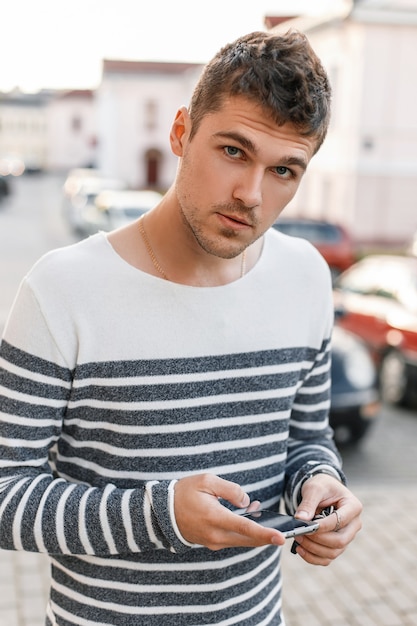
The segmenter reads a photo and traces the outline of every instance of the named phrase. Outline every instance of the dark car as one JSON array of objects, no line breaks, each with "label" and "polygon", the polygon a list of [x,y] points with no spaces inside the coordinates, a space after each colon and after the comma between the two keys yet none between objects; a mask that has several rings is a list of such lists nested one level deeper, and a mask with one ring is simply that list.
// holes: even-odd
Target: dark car
[{"label": "dark car", "polygon": [[340,324],[363,339],[371,352],[379,374],[379,383],[383,400],[389,403],[410,406],[415,404],[417,393],[417,257],[387,254],[385,255],[370,255],[355,264],[338,278],[334,286],[335,306],[341,313]]},{"label": "dark car", "polygon": [[356,443],[363,438],[379,414],[380,404],[377,379],[377,371],[368,350],[359,338],[336,324],[333,331],[332,342],[332,378],[330,424],[334,430],[336,443],[340,446]]},{"label": "dark car", "polygon": [[6,177],[0,174],[0,201],[10,193],[10,188],[9,183]]},{"label": "dark car", "polygon": [[329,265],[333,279],[352,265],[356,260],[356,256],[353,241],[345,228],[337,224],[322,220],[299,218],[288,218],[280,217],[273,225],[274,228],[286,234],[307,239],[318,249]]}]

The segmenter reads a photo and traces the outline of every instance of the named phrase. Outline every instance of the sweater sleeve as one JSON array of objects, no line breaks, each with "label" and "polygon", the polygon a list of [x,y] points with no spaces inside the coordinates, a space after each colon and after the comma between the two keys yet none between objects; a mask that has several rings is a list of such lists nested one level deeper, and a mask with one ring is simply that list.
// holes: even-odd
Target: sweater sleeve
[{"label": "sweater sleeve", "polygon": [[333,431],[329,424],[331,381],[331,323],[330,320],[326,336],[321,346],[297,393],[291,414],[288,447],[288,456],[286,466],[286,480],[284,497],[286,509],[290,515],[294,513],[301,499],[301,487],[306,478],[316,473],[327,473],[331,475],[345,483],[346,479],[342,470],[342,461],[333,439]]},{"label": "sweater sleeve", "polygon": [[20,289],[7,324],[0,348],[0,547],[5,549],[67,554],[86,554],[102,556],[137,553],[147,550],[164,549],[178,553],[191,547],[183,541],[175,524],[172,502],[173,487],[170,481],[154,482],[125,490],[110,483],[97,487],[86,484],[77,484],[63,476],[57,476],[54,464],[57,445],[61,437],[68,402],[70,397],[73,373],[51,331],[36,298],[25,280]]}]

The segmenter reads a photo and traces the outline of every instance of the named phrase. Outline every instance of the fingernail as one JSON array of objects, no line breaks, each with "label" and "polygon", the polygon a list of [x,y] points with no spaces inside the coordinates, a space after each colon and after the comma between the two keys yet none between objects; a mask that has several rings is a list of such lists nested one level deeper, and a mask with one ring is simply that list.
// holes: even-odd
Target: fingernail
[{"label": "fingernail", "polygon": [[282,542],[279,536],[273,536],[271,540],[271,544],[274,545],[278,545],[278,546],[282,545]]},{"label": "fingernail", "polygon": [[241,508],[245,508],[249,506],[250,502],[250,498],[249,498],[248,494],[245,493],[241,501],[241,505],[240,503]]}]

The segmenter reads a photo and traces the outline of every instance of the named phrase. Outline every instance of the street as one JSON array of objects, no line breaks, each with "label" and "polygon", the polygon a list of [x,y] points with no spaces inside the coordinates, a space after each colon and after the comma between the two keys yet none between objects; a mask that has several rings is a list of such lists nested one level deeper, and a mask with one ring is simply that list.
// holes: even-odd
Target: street
[{"label": "street", "polygon": [[62,176],[28,176],[10,180],[12,193],[0,203],[0,282],[1,286],[0,303],[0,326],[2,330],[9,309],[11,305],[20,281],[27,271],[40,256],[53,248],[68,244],[74,240],[63,219],[61,208],[62,202],[62,185],[64,180]]},{"label": "street", "polygon": [[[364,529],[346,553],[329,568],[311,568],[287,551],[284,555],[285,604],[288,626],[417,626],[417,594],[415,582],[417,575],[417,411],[384,406],[379,418],[358,446],[342,450],[345,471],[350,485],[364,504]],[[14,180],[12,194],[0,204],[0,331],[4,326],[8,312],[21,279],[36,260],[50,249],[71,243],[77,239],[69,232],[61,210],[63,176],[32,175]],[[0,626],[41,626],[48,579],[46,560],[43,556],[0,552]]]}]

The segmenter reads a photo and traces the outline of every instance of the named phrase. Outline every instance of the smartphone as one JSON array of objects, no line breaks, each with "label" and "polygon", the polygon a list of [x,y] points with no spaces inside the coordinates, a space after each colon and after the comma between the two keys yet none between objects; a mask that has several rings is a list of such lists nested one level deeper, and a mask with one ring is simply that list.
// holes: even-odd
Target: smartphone
[{"label": "smartphone", "polygon": [[316,520],[308,521],[304,521],[285,514],[280,514],[272,511],[260,509],[262,510],[253,511],[249,513],[244,513],[243,516],[264,526],[265,527],[277,529],[279,531],[283,534],[285,538],[290,538],[305,534],[313,533],[319,528],[319,524]]}]

